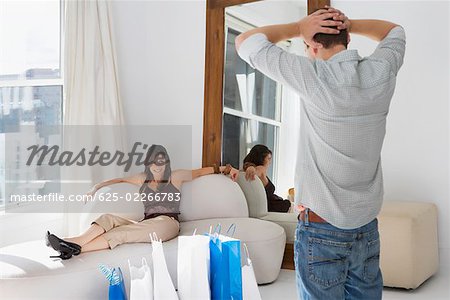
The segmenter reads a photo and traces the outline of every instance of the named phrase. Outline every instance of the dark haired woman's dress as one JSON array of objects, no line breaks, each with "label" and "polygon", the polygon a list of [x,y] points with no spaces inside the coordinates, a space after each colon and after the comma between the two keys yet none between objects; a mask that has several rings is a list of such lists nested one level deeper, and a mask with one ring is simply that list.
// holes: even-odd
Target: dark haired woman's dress
[{"label": "dark haired woman's dress", "polygon": [[280,197],[274,193],[275,191],[275,187],[268,177],[267,176],[268,182],[265,188],[268,204],[268,211],[273,212],[288,212],[288,211],[291,206],[291,202],[288,200]]}]

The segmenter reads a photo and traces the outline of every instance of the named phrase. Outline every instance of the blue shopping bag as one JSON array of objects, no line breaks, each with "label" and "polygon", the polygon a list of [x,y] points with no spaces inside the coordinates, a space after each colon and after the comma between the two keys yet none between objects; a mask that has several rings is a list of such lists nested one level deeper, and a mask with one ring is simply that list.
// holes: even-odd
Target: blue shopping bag
[{"label": "blue shopping bag", "polygon": [[104,275],[105,275],[109,282],[108,299],[111,300],[127,300],[127,296],[124,281],[122,272],[120,267],[114,268],[109,268],[102,264],[98,266]]},{"label": "blue shopping bag", "polygon": [[[210,275],[211,279],[210,283],[212,299],[237,300],[242,300],[242,272],[241,263],[240,240],[220,234],[220,226],[217,226],[215,232],[209,235],[210,237]],[[233,224],[227,232],[228,234],[235,224]]]}]

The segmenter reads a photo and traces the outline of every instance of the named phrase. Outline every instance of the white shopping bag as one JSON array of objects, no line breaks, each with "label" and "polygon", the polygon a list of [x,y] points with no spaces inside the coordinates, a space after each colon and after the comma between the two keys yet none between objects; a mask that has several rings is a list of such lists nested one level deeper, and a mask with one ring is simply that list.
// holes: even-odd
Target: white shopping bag
[{"label": "white shopping bag", "polygon": [[178,300],[178,296],[174,286],[167,268],[166,262],[163,250],[162,241],[156,237],[156,233],[153,233],[153,237],[150,233],[150,238],[152,242],[153,252],[152,250],[153,268],[154,272],[153,276],[154,280],[154,300]]},{"label": "white shopping bag", "polygon": [[129,300],[140,300],[144,299],[149,300],[153,300],[153,283],[150,266],[149,267],[145,258],[142,258],[142,266],[140,267],[132,266],[129,259],[128,261],[130,272],[131,281],[130,284],[130,296]]},{"label": "white shopping bag", "polygon": [[257,283],[252,265],[251,258],[250,260],[248,249],[244,242],[245,258],[245,263],[242,268],[242,282],[243,296],[243,300],[261,300],[261,296],[258,288]]},{"label": "white shopping bag", "polygon": [[209,279],[210,253],[209,247],[210,237],[203,235],[195,235],[195,230],[193,236],[178,236],[178,256],[177,269],[178,295],[181,300],[210,300],[210,283]]}]

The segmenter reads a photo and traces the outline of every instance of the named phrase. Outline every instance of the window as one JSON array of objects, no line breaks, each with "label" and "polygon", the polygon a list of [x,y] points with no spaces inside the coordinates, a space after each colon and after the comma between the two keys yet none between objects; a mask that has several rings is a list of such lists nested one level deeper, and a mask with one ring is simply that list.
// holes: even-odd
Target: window
[{"label": "window", "polygon": [[[62,121],[63,83],[61,58],[62,40],[62,2],[58,0],[49,0],[45,1],[4,1],[0,2],[0,75],[0,145],[2,149],[0,157],[0,207],[4,208],[5,204],[5,178],[12,179],[17,178],[38,181],[38,175],[31,171],[26,174],[18,174],[18,170],[12,170],[10,175],[6,176],[5,161],[5,135],[17,133],[21,125],[34,125],[37,131],[44,137],[47,133],[39,132],[44,126],[53,125],[60,125]],[[46,183],[24,188],[29,193],[45,193]],[[19,143],[17,149],[17,161],[24,152]]]},{"label": "window", "polygon": [[[253,27],[226,13],[225,25],[226,40],[224,78],[224,104],[223,127],[222,160],[235,166],[242,167],[244,158],[253,146],[257,144],[263,144],[273,151],[272,162],[267,174],[276,185],[277,153],[279,149],[278,142],[281,123],[281,85],[250,66],[240,58],[235,49],[235,39],[237,35]],[[288,43],[283,43],[284,47]]]}]

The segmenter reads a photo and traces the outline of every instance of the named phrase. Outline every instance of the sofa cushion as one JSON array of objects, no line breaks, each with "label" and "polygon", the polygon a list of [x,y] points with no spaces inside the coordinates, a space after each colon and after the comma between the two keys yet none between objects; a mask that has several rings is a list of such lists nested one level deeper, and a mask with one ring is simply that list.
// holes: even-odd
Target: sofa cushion
[{"label": "sofa cushion", "polygon": [[213,175],[203,176],[189,182],[185,182],[182,186],[180,208],[180,221],[188,221],[213,218],[219,218],[248,217],[248,209],[244,194],[237,183],[232,181],[230,178],[221,174],[211,174]]},{"label": "sofa cushion", "polygon": [[297,217],[298,213],[295,212],[291,213],[269,212],[266,216],[261,218],[263,220],[270,221],[275,223],[283,227],[286,233],[286,239],[287,243],[294,243],[295,239],[295,233],[298,221]]},{"label": "sofa cushion", "polygon": [[245,172],[240,172],[237,182],[242,190],[244,194],[248,204],[249,216],[255,218],[260,218],[265,217],[268,213],[268,209],[267,198],[265,190],[262,181],[256,176],[255,180],[247,180],[245,177]]},{"label": "sofa cushion", "polygon": [[[58,255],[58,252],[46,246],[44,240],[37,240],[11,245],[6,247],[0,248],[0,266],[1,270],[0,279],[40,277],[41,276],[57,276],[68,273],[75,273],[83,271],[92,270],[97,271],[98,263],[111,264],[136,256],[142,256],[151,253],[151,243],[142,243],[124,244],[119,246],[112,250],[103,250],[83,253],[68,260],[61,260],[57,258],[49,258],[50,255]],[[164,243],[164,245],[170,248],[170,243],[176,243],[175,239]]]}]

